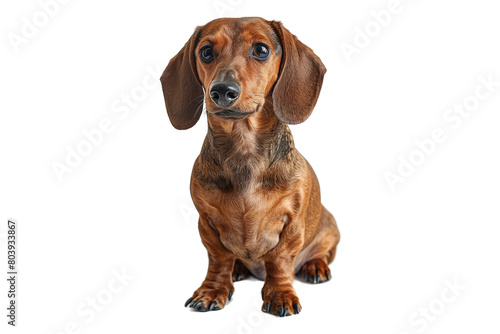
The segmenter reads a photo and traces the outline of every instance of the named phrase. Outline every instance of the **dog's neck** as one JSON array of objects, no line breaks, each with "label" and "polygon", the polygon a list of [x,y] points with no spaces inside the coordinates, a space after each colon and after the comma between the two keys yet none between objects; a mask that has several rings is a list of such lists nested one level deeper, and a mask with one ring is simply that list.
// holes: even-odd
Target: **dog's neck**
[{"label": "dog's neck", "polygon": [[201,153],[201,158],[217,167],[220,172],[219,177],[226,177],[228,182],[234,187],[243,188],[257,179],[262,180],[271,168],[279,168],[284,167],[292,160],[292,156],[295,149],[292,135],[288,126],[278,120],[273,111],[266,108],[267,112],[261,110],[244,119],[235,121],[223,120],[212,114],[208,114],[208,132]]},{"label": "dog's neck", "polygon": [[231,120],[223,120],[212,114],[208,114],[208,125],[207,144],[217,152],[221,161],[229,159],[237,159],[241,161],[248,159],[256,159],[260,161],[268,160],[269,164],[284,157],[290,151],[294,149],[293,137],[288,126],[278,120],[272,109],[266,108],[266,111],[260,110],[244,119],[235,121]]}]

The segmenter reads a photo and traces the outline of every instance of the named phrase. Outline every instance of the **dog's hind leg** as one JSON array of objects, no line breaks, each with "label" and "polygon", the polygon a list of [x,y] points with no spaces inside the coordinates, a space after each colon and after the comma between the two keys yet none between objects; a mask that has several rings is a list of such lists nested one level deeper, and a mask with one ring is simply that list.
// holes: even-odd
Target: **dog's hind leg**
[{"label": "dog's hind leg", "polygon": [[331,274],[328,265],[334,260],[336,253],[336,249],[340,239],[340,234],[335,220],[333,216],[326,208],[322,207],[322,211],[321,224],[314,239],[299,255],[296,262],[295,267],[297,275],[301,276],[306,282],[315,283],[319,283],[327,281],[331,279]]}]

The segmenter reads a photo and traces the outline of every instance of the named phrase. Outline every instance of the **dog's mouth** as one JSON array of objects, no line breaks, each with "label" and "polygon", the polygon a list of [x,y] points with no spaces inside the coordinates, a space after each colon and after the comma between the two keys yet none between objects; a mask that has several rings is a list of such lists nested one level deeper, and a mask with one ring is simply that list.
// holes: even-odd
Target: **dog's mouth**
[{"label": "dog's mouth", "polygon": [[237,120],[245,118],[254,113],[255,111],[242,112],[228,109],[218,111],[214,112],[211,112],[218,117],[223,119],[232,120]]}]

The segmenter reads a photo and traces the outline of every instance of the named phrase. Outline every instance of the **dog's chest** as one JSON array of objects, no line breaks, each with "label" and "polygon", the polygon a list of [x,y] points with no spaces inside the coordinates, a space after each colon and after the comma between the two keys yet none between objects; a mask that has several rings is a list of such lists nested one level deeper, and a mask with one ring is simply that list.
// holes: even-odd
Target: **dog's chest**
[{"label": "dog's chest", "polygon": [[218,231],[221,242],[238,257],[255,260],[260,258],[279,243],[280,234],[294,209],[293,200],[294,196],[291,190],[297,181],[295,166],[291,155],[293,143],[285,130],[270,145],[259,145],[263,140],[244,132],[233,136],[225,142],[215,140],[215,145],[209,145],[211,140],[207,140],[193,174],[195,186],[192,190],[193,199],[199,211],[207,214],[208,219]]},{"label": "dog's chest", "polygon": [[244,192],[232,197],[232,203],[214,212],[216,221],[214,223],[216,227],[219,231],[221,242],[236,255],[242,258],[251,259],[258,259],[276,246],[279,241],[279,237],[284,225],[288,220],[287,208],[279,203],[266,192],[252,191]]}]

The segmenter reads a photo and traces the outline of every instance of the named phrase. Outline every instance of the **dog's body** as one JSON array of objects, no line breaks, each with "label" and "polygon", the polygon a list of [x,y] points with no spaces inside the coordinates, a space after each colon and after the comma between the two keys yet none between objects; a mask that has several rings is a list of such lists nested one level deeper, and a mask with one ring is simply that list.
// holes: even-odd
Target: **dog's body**
[{"label": "dog's body", "polygon": [[321,205],[319,183],[310,165],[295,148],[288,125],[303,122],[311,113],[320,91],[325,68],[317,56],[279,23],[258,18],[218,19],[198,28],[186,45],[170,62],[162,77],[162,81],[168,114],[173,125],[179,129],[186,129],[194,125],[200,116],[200,103],[204,97],[207,108],[208,132],[200,154],[194,165],[191,181],[191,194],[199,215],[199,232],[210,257],[207,278],[186,304],[198,310],[222,309],[234,290],[232,282],[247,277],[250,273],[266,282],[262,290],[264,312],[280,315],[297,314],[301,307],[292,285],[294,274],[300,272],[307,281],[315,283],[330,280],[330,272],[327,265],[333,261],[340,237],[334,217]]},{"label": "dog's body", "polygon": [[[216,140],[212,132],[208,134],[200,155],[195,163],[191,181],[191,191],[194,203],[200,214],[200,222],[208,221],[208,227],[215,228],[218,233],[201,232],[203,237],[214,243],[219,242],[248,268],[253,275],[261,279],[265,278],[264,257],[278,245],[281,232],[291,233],[286,236],[287,246],[283,251],[290,252],[290,256],[297,256],[293,264],[293,271],[297,272],[304,263],[312,259],[322,259],[329,264],[333,259],[336,244],[334,230],[335,222],[331,214],[321,205],[319,183],[310,165],[294,147],[292,137],[287,125],[278,122],[267,133],[261,130],[258,136],[245,126],[235,126],[231,134],[222,135]],[[215,154],[223,145],[229,150],[220,154]],[[327,236],[330,242],[324,242]],[[283,229],[288,223],[288,230]],[[284,255],[277,251],[277,255]]]}]

